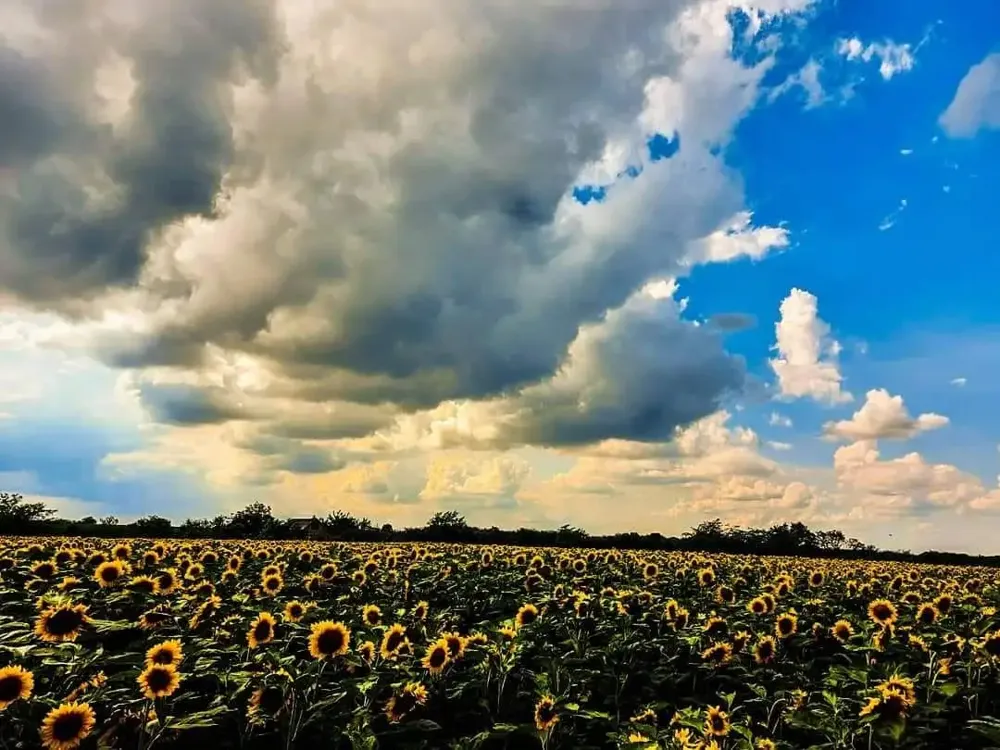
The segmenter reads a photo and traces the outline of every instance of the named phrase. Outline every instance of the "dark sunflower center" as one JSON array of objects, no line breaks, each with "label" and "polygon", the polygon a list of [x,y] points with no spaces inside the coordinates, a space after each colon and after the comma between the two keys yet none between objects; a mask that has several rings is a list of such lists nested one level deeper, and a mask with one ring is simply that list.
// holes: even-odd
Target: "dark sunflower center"
[{"label": "dark sunflower center", "polygon": [[431,653],[429,661],[432,667],[437,668],[443,665],[445,662],[447,654],[445,649],[439,647],[433,650]]},{"label": "dark sunflower center", "polygon": [[70,634],[76,631],[82,623],[82,617],[76,610],[68,609],[59,609],[48,620],[46,626],[47,631],[53,635],[62,636]]},{"label": "dark sunflower center", "polygon": [[986,638],[984,645],[985,650],[992,656],[1000,656],[1000,637],[994,637]]},{"label": "dark sunflower center", "polygon": [[148,671],[146,680],[147,685],[152,692],[157,693],[165,691],[170,685],[172,676],[170,671],[164,667],[156,667]]},{"label": "dark sunflower center", "polygon": [[324,654],[332,654],[337,652],[342,648],[344,641],[342,633],[339,630],[333,629],[322,631],[317,640],[318,650]]},{"label": "dark sunflower center", "polygon": [[711,715],[709,719],[712,730],[716,732],[722,731],[725,727],[725,722],[723,718],[719,715]]},{"label": "dark sunflower center", "polygon": [[165,648],[154,652],[152,659],[153,663],[160,665],[168,665],[173,663],[174,659],[174,653],[170,650]]},{"label": "dark sunflower center", "polygon": [[537,716],[540,722],[547,723],[553,719],[555,715],[554,706],[547,704],[543,704],[537,707]]},{"label": "dark sunflower center", "polygon": [[387,651],[395,651],[403,641],[403,634],[398,631],[390,631],[386,637],[385,646]]},{"label": "dark sunflower center", "polygon": [[262,642],[269,640],[271,636],[272,630],[270,623],[265,621],[263,621],[256,624],[254,630],[254,636],[257,641]]},{"label": "dark sunflower center", "polygon": [[77,712],[63,713],[57,717],[52,726],[52,734],[55,739],[62,742],[69,742],[78,738],[84,727],[84,716]]},{"label": "dark sunflower center", "polygon": [[0,679],[0,702],[11,702],[20,696],[23,688],[23,678],[17,675],[10,675]]},{"label": "dark sunflower center", "polygon": [[119,577],[119,573],[117,568],[113,567],[109,567],[103,569],[101,573],[101,577],[103,581],[110,582],[114,581]]},{"label": "dark sunflower center", "polygon": [[298,618],[302,616],[303,610],[300,605],[291,605],[289,608],[289,612],[290,616],[294,618]]}]

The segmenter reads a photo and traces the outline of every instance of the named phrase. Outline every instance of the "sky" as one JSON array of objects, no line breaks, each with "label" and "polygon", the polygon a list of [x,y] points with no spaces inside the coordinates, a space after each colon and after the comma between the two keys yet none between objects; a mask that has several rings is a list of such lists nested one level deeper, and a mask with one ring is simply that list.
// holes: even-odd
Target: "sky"
[{"label": "sky", "polygon": [[1000,160],[1000,7],[990,0],[865,3],[855,0],[570,0],[532,2],[227,0],[137,5],[126,0],[57,4],[10,0],[0,7],[0,488],[44,500],[67,517],[207,517],[263,501],[280,517],[347,511],[399,526],[418,525],[439,510],[457,510],[476,524],[679,534],[708,518],[751,527],[798,520],[893,549],[999,552],[992,530],[1000,520],[1000,320],[996,223]]}]

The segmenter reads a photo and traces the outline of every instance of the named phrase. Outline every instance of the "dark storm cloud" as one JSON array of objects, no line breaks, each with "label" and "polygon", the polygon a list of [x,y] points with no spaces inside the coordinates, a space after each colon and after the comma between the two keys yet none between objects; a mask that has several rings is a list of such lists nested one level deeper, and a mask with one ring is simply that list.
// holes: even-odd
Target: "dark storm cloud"
[{"label": "dark storm cloud", "polygon": [[[106,22],[104,35],[72,35],[80,19],[39,9],[37,20],[63,44],[31,55],[0,47],[0,163],[16,170],[16,194],[0,214],[0,227],[8,241],[0,245],[0,285],[31,305],[70,310],[75,298],[91,298],[111,287],[135,284],[146,258],[151,234],[186,216],[211,216],[221,180],[233,157],[228,84],[239,69],[266,80],[273,79],[279,45],[270,4],[235,0],[206,3],[185,0],[176,3],[142,5],[140,25],[128,29]],[[74,45],[88,46],[92,65],[114,50],[130,62],[135,85],[129,119],[119,132],[97,122],[90,102],[71,88],[83,52]],[[102,26],[99,14],[92,25]]]}]

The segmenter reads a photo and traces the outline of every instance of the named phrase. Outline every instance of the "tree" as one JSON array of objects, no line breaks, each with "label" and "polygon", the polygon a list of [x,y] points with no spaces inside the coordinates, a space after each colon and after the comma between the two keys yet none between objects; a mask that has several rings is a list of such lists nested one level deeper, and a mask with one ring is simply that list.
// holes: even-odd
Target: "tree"
[{"label": "tree", "polygon": [[100,521],[101,525],[116,526],[119,524],[119,520],[116,516],[110,515],[102,518]]},{"label": "tree", "polygon": [[80,525],[96,525],[98,520],[94,517],[88,515],[79,520]]},{"label": "tree", "polygon": [[439,511],[432,515],[427,524],[427,527],[433,529],[464,529],[468,528],[468,524],[463,516],[455,510]]},{"label": "tree", "polygon": [[252,538],[266,538],[271,537],[279,524],[272,514],[270,507],[258,501],[233,514],[228,525],[229,531],[243,537]]},{"label": "tree", "polygon": [[173,528],[170,520],[156,515],[151,515],[137,519],[134,524],[139,533],[144,536],[151,537],[164,536],[169,534]]},{"label": "tree", "polygon": [[33,502],[25,501],[23,495],[19,493],[0,492],[0,529],[7,531],[14,531],[29,526],[34,523],[47,520],[55,515],[55,511],[47,507],[44,503],[39,501]]}]

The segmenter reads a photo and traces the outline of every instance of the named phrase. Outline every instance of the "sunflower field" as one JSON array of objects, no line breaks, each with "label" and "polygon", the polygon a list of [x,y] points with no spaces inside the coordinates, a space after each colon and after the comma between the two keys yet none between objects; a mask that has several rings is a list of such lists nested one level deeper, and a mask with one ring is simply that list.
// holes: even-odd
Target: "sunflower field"
[{"label": "sunflower field", "polygon": [[165,748],[185,743],[214,748],[653,748],[757,750],[772,748],[983,748],[1000,746],[1000,574],[993,569],[892,563],[653,552],[485,547],[467,545],[10,538],[0,539],[0,748]]}]

